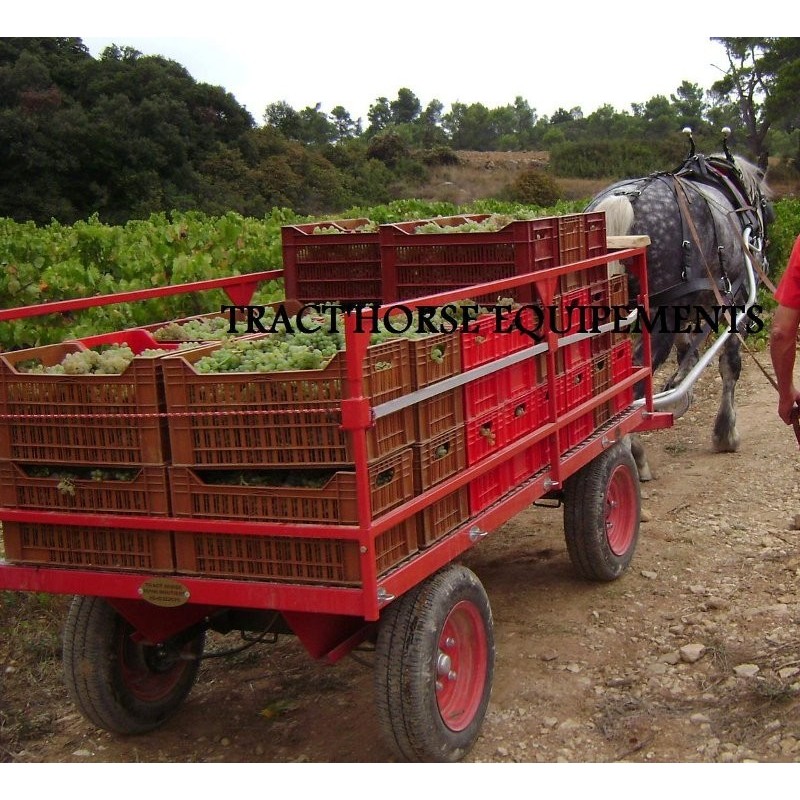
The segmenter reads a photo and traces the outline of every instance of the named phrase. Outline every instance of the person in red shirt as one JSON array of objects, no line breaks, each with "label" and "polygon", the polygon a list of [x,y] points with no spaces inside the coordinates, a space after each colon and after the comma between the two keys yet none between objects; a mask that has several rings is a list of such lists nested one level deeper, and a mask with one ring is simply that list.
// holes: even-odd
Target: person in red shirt
[{"label": "person in red shirt", "polygon": [[781,419],[787,424],[791,424],[800,409],[800,392],[795,383],[793,374],[796,356],[797,336],[800,325],[800,235],[795,241],[787,266],[774,296],[779,304],[774,316],[770,338],[770,354],[777,380],[779,396],[778,413]]}]

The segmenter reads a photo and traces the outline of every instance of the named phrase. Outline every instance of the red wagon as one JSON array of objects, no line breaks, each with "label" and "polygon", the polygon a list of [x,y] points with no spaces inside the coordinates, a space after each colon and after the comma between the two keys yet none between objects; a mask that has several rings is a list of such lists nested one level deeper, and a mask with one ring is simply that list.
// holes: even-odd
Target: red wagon
[{"label": "red wagon", "polygon": [[[334,662],[367,640],[375,645],[376,708],[388,741],[400,757],[411,760],[455,760],[465,756],[477,737],[490,697],[494,664],[493,614],[480,580],[457,559],[523,509],[545,497],[563,501],[567,549],[575,568],[588,579],[611,580],[621,575],[633,556],[639,529],[639,479],[626,439],[630,433],[669,426],[672,416],[654,410],[649,338],[643,330],[643,366],[632,364],[629,338],[604,325],[598,333],[561,325],[572,306],[606,305],[619,295],[619,281],[607,275],[607,263],[624,258],[640,283],[639,304],[647,311],[646,251],[643,246],[600,255],[595,240],[586,258],[564,264],[553,258],[526,271],[514,262],[508,276],[477,285],[449,280],[446,292],[403,300],[405,306],[442,306],[468,298],[517,295],[557,309],[540,342],[485,317],[464,330],[369,346],[369,332],[358,332],[354,315],[347,319],[344,350],[324,370],[270,375],[204,376],[194,368],[199,350],[143,359],[129,375],[83,377],[30,375],[17,368],[32,352],[0,353],[0,509],[6,555],[0,567],[0,588],[75,595],[63,636],[66,684],[81,713],[101,728],[127,734],[153,730],[178,709],[195,681],[207,630],[296,635],[313,658]],[[259,281],[282,275],[279,271],[1,312],[0,320],[222,286],[243,306]],[[236,487],[219,480],[224,471],[252,468],[327,470],[328,481],[317,487]],[[125,468],[129,481],[75,480],[66,494],[29,468],[37,464]],[[72,349],[138,337],[143,350],[150,334],[140,329],[39,349],[42,361]],[[645,399],[633,402],[637,384]]]}]

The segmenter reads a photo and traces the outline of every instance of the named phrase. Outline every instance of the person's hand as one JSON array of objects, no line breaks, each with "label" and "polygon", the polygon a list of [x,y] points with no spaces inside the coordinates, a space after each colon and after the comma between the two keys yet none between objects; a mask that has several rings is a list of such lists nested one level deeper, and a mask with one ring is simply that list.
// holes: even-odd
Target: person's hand
[{"label": "person's hand", "polygon": [[778,413],[781,419],[788,425],[792,424],[794,420],[800,412],[800,391],[793,386],[790,391],[779,398]]}]

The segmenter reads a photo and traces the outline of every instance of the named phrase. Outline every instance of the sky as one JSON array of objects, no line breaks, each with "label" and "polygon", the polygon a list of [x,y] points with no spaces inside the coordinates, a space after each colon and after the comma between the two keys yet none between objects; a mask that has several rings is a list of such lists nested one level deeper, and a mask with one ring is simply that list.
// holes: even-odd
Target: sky
[{"label": "sky", "polygon": [[[585,115],[606,103],[621,111],[658,94],[671,95],[684,79],[708,89],[726,67],[725,48],[709,40],[711,36],[800,34],[800,14],[786,25],[786,13],[769,13],[770,0],[757,3],[727,0],[709,4],[694,0],[668,0],[660,5],[646,0],[548,0],[544,2],[403,0],[397,3],[352,1],[284,0],[280,2],[141,0],[132,3],[86,2],[61,3],[32,0],[3,13],[4,35],[79,35],[95,57],[109,44],[128,45],[148,55],[159,54],[183,64],[197,81],[223,86],[261,123],[266,105],[284,100],[297,110],[319,103],[326,113],[339,104],[366,124],[369,107],[379,97],[396,98],[399,88],[409,87],[424,105],[436,98],[448,109],[453,102],[479,102],[491,108],[513,103],[521,95],[541,116],[580,105]],[[780,31],[753,29],[756,9],[764,20],[782,20]]]}]

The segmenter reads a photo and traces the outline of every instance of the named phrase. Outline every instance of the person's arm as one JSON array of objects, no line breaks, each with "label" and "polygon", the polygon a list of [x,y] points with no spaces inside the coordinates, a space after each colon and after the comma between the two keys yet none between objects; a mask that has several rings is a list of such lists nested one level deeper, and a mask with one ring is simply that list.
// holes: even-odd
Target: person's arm
[{"label": "person's arm", "polygon": [[783,305],[779,305],[774,315],[770,339],[770,355],[777,380],[779,396],[778,413],[781,419],[787,424],[792,424],[792,411],[796,404],[800,403],[800,391],[795,387],[793,373],[796,355],[797,335],[800,324],[800,309],[791,308]]}]

